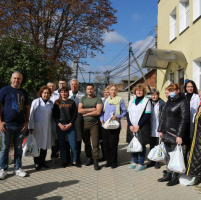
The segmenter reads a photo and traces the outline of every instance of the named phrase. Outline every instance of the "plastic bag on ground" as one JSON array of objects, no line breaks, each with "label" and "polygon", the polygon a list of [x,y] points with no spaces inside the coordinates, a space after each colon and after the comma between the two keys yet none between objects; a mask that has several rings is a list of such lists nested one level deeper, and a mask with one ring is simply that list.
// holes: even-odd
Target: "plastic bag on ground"
[{"label": "plastic bag on ground", "polygon": [[34,157],[38,157],[39,155],[39,151],[34,137],[33,134],[29,134],[29,135],[23,147],[23,157],[28,156]]},{"label": "plastic bag on ground", "polygon": [[142,146],[135,135],[134,135],[133,139],[132,139],[127,148],[127,152],[142,152],[143,150]]},{"label": "plastic bag on ground", "polygon": [[181,174],[179,178],[179,181],[181,185],[186,187],[187,186],[191,186],[196,184],[199,180],[199,178],[198,177],[188,176],[184,175],[186,174]]},{"label": "plastic bag on ground", "polygon": [[168,165],[167,168],[171,171],[178,173],[185,173],[186,169],[184,161],[183,153],[181,145],[177,145],[174,151],[169,153],[170,155],[170,160]]}]

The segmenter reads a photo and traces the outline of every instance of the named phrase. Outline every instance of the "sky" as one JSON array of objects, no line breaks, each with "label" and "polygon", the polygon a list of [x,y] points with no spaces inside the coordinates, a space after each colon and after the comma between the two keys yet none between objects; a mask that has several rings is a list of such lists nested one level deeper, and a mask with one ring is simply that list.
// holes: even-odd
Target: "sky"
[{"label": "sky", "polygon": [[[132,49],[136,57],[142,53],[146,51],[147,48],[153,47],[155,43],[154,39],[155,33],[155,27],[157,24],[157,10],[158,0],[111,0],[113,8],[117,10],[116,17],[117,15],[117,23],[112,26],[113,32],[103,34],[105,48],[103,50],[104,54],[97,53],[95,58],[86,58],[88,65],[80,66],[86,72],[92,71],[93,72],[99,72],[99,75],[103,75],[106,70],[111,70],[110,77],[116,83],[122,80],[122,78],[128,78],[128,55],[129,43],[132,42]],[[140,75],[134,62],[131,66],[131,77],[134,75],[140,76]],[[83,73],[84,78],[86,82],[89,82],[89,73]],[[80,82],[84,82],[83,78],[80,72],[78,74],[78,79]],[[138,60],[140,65],[141,65],[143,58],[144,53]],[[91,74],[91,82],[93,82],[96,74]],[[131,57],[131,63],[133,60]]]}]

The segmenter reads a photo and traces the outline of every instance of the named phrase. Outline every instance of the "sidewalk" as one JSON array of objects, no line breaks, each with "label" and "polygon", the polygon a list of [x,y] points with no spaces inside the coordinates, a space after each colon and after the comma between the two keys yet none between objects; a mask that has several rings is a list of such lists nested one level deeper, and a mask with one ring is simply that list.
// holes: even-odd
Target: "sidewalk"
[{"label": "sidewalk", "polygon": [[[167,187],[165,183],[158,183],[156,180],[162,176],[162,171],[166,168],[163,166],[157,170],[153,168],[150,168],[141,172],[135,172],[134,170],[128,169],[129,161],[131,159],[130,154],[126,152],[127,145],[125,142],[125,135],[123,121],[122,125],[121,138],[119,146],[119,167],[115,169],[107,168],[103,167],[105,162],[99,163],[103,168],[99,171],[95,171],[92,166],[88,166],[83,165],[82,168],[71,167],[64,168],[60,168],[60,159],[58,163],[52,164],[50,160],[50,151],[48,151],[47,160],[48,160],[47,164],[51,167],[46,170],[35,171],[33,163],[33,158],[28,158],[30,157],[23,158],[23,167],[29,175],[28,177],[22,178],[12,175],[14,165],[10,165],[8,177],[4,180],[0,180],[0,200],[34,200],[38,199],[49,200],[73,200],[98,199],[105,200],[109,199],[120,200],[181,200],[196,200],[201,199],[201,196],[194,190],[194,186],[184,187],[179,185],[172,187]],[[85,161],[85,156],[82,150],[82,161]]]}]

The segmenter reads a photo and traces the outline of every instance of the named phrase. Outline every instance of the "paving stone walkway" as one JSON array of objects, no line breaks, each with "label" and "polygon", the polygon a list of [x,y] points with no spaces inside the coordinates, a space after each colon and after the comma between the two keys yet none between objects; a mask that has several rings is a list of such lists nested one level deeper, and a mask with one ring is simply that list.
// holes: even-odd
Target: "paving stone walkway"
[{"label": "paving stone walkway", "polygon": [[[201,199],[201,194],[199,194],[194,190],[194,186],[184,187],[180,185],[172,187],[167,187],[165,183],[158,183],[157,179],[161,177],[162,172],[165,168],[165,166],[157,170],[153,168],[150,168],[141,172],[136,172],[132,169],[128,169],[129,161],[131,159],[130,154],[126,152],[126,148],[127,144],[122,141],[125,141],[125,132],[124,126],[121,133],[121,142],[119,145],[119,167],[115,169],[107,168],[104,167],[105,162],[99,163],[103,168],[99,171],[95,171],[92,166],[82,166],[82,168],[78,168],[71,166],[64,168],[60,168],[61,162],[58,158],[58,163],[52,164],[50,160],[50,151],[48,151],[47,164],[51,167],[46,170],[35,171],[32,158],[23,158],[23,167],[28,174],[28,177],[22,178],[16,176],[12,174],[13,170],[13,165],[10,165],[9,170],[9,174],[5,180],[0,180],[0,200],[69,200],[101,199],[108,200],[162,200],[197,200]],[[85,161],[85,156],[83,151],[82,154],[82,160]]]}]

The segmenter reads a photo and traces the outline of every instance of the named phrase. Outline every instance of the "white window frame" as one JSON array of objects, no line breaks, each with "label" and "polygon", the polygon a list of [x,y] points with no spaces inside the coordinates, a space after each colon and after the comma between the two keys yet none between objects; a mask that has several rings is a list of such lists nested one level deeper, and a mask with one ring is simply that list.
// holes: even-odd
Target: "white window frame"
[{"label": "white window frame", "polygon": [[176,38],[177,32],[177,20],[176,11],[176,7],[171,13],[169,17],[170,29],[170,42]]},{"label": "white window frame", "polygon": [[193,80],[195,83],[198,89],[201,89],[201,57],[196,59],[193,61]]},{"label": "white window frame", "polygon": [[[172,73],[169,73],[169,84],[174,83],[175,83],[175,81],[174,72],[170,72]],[[173,75],[173,79],[174,79],[172,83],[171,80],[171,75]]]},{"label": "white window frame", "polygon": [[193,22],[198,18],[201,16],[201,0],[193,0]]},{"label": "white window frame", "polygon": [[[184,86],[185,78],[185,73],[184,69],[179,69],[177,72],[177,83],[181,85],[182,88]],[[179,83],[180,77],[179,79],[180,71],[183,71],[184,75],[183,78],[184,80],[182,84]]]},{"label": "white window frame", "polygon": [[188,26],[189,28],[190,22],[190,13],[189,4],[189,0],[180,0],[179,5],[179,31],[180,33],[184,31]]}]

